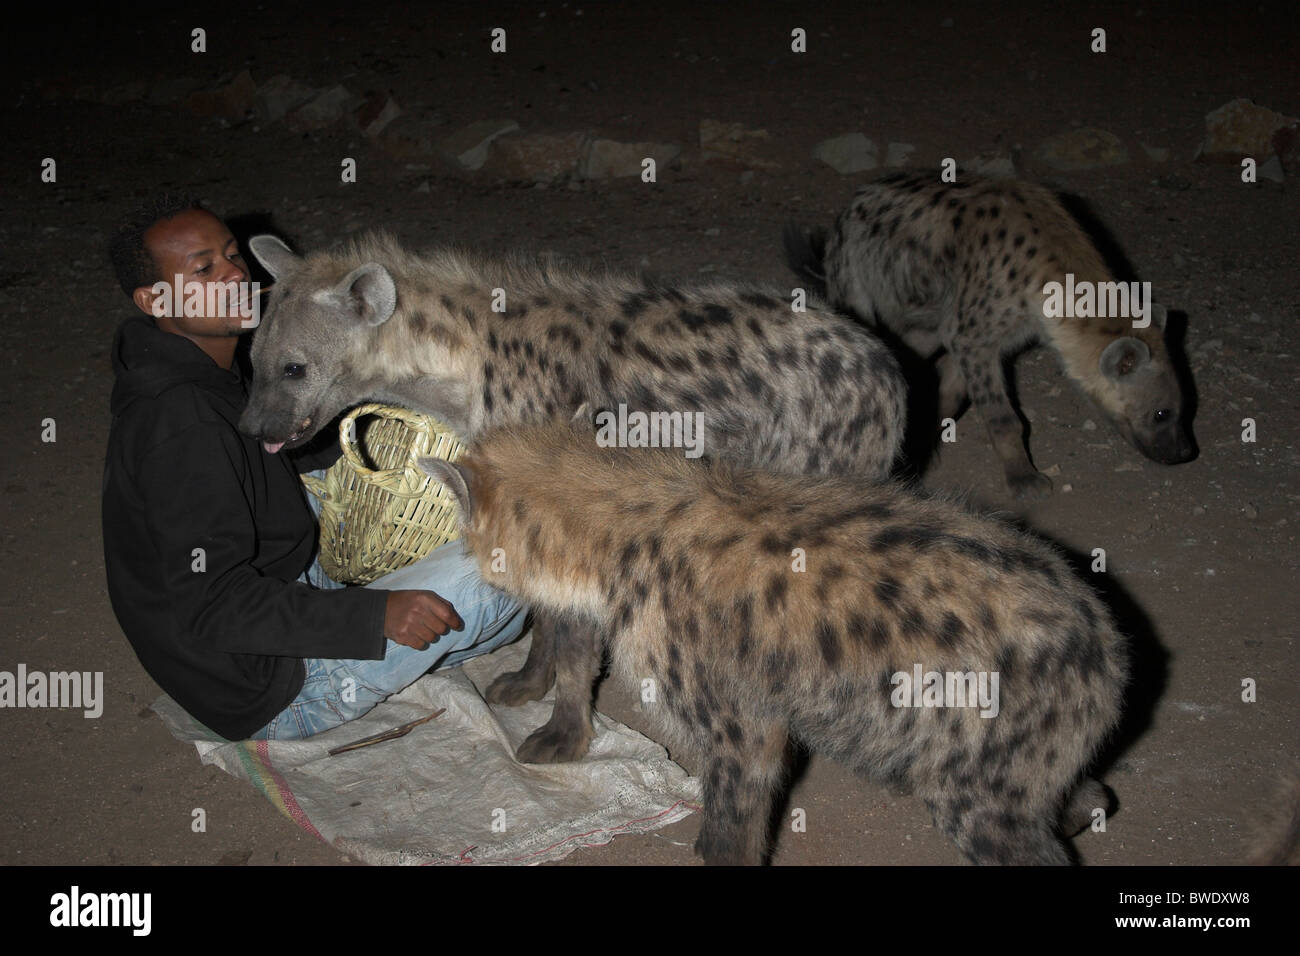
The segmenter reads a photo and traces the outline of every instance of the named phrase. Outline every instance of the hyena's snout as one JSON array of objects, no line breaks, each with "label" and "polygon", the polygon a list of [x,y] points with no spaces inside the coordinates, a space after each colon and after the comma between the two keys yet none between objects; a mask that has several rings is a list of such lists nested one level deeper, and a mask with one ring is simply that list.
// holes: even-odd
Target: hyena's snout
[{"label": "hyena's snout", "polygon": [[1176,422],[1171,426],[1143,435],[1136,432],[1133,436],[1133,443],[1143,455],[1156,462],[1167,465],[1176,465],[1194,460],[1198,453],[1195,443],[1181,422]]},{"label": "hyena's snout", "polygon": [[286,445],[292,447],[311,438],[319,427],[312,416],[299,416],[292,412],[285,413],[265,410],[257,405],[250,403],[241,416],[238,425],[241,432],[261,442],[264,448],[271,453],[277,452]]}]

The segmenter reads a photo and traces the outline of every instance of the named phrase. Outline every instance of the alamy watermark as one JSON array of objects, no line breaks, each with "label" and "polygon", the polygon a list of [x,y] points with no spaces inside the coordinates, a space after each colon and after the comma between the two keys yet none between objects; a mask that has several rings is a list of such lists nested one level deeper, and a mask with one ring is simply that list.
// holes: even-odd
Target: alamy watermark
[{"label": "alamy watermark", "polygon": [[1074,273],[1066,273],[1064,284],[1054,281],[1045,284],[1042,291],[1044,295],[1043,313],[1046,318],[1074,318],[1115,317],[1132,318],[1133,328],[1147,328],[1151,322],[1151,282],[1107,282],[1075,281]]},{"label": "alamy watermark", "polygon": [[151,931],[151,892],[98,893],[83,892],[74,884],[68,893],[56,893],[51,898],[50,926],[66,928],[87,927],[130,927],[134,936],[148,936]]},{"label": "alamy watermark", "polygon": [[622,447],[685,448],[685,458],[698,458],[703,454],[704,434],[704,414],[700,412],[628,412],[627,405],[620,403],[617,413],[608,410],[597,413],[595,417],[597,445],[602,448]]},{"label": "alamy watermark", "polygon": [[904,671],[895,672],[889,681],[895,686],[889,698],[893,707],[978,707],[981,718],[996,717],[1000,709],[999,686],[999,673],[986,671],[934,671],[924,672],[921,664],[915,664],[911,673]]},{"label": "alamy watermark", "polygon": [[16,672],[0,671],[0,708],[79,708],[84,710],[83,716],[88,719],[97,718],[103,713],[103,672],[29,672],[25,664],[19,663]]},{"label": "alamy watermark", "polygon": [[166,316],[207,317],[211,318],[240,317],[242,327],[250,329],[257,328],[260,322],[261,296],[263,291],[258,281],[235,281],[224,283],[184,282],[182,274],[175,274],[172,283],[161,279],[150,288],[154,295],[151,310],[155,318]]}]

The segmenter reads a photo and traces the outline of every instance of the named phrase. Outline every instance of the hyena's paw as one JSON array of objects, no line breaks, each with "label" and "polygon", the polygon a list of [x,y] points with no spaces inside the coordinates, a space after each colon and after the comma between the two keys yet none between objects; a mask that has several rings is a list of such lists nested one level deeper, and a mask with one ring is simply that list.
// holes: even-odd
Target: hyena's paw
[{"label": "hyena's paw", "polygon": [[1096,810],[1100,809],[1104,815],[1109,816],[1115,807],[1115,800],[1107,787],[1095,779],[1089,778],[1082,782],[1072,796],[1062,817],[1060,832],[1065,837],[1072,837],[1088,829],[1096,818]]},{"label": "hyena's paw", "polygon": [[731,866],[760,865],[763,858],[753,856],[742,846],[742,842],[735,833],[723,833],[710,826],[707,820],[703,824],[694,846],[695,853],[700,856],[706,865],[724,865]]},{"label": "hyena's paw", "polygon": [[489,703],[507,706],[518,706],[527,702],[541,699],[549,689],[554,680],[553,674],[536,670],[531,671],[525,667],[519,671],[502,675],[494,680],[485,693],[485,698]]},{"label": "hyena's paw", "polygon": [[1016,499],[1025,501],[1040,500],[1051,496],[1053,487],[1052,480],[1048,476],[1036,471],[1019,472],[1007,475],[1007,485],[1012,494]]},{"label": "hyena's paw", "polygon": [[522,763],[548,764],[574,762],[582,758],[588,750],[593,733],[589,723],[584,726],[584,721],[559,721],[553,716],[551,721],[531,734],[518,748],[517,759]]}]

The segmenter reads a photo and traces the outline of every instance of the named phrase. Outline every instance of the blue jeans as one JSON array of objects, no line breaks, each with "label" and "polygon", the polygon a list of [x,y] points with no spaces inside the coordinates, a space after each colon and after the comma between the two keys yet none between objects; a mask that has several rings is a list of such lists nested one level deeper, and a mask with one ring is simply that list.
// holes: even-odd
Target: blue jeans
[{"label": "blue jeans", "polygon": [[[317,734],[363,715],[387,697],[403,689],[432,668],[451,667],[516,640],[523,631],[527,608],[481,579],[477,566],[459,539],[439,547],[423,559],[376,580],[366,587],[387,590],[431,590],[449,602],[465,624],[463,631],[451,631],[422,651],[387,640],[384,660],[305,659],[306,679],[297,697],[265,727],[251,735],[250,739],[276,740],[299,739]],[[343,587],[325,576],[316,560],[302,578],[317,588]]]}]

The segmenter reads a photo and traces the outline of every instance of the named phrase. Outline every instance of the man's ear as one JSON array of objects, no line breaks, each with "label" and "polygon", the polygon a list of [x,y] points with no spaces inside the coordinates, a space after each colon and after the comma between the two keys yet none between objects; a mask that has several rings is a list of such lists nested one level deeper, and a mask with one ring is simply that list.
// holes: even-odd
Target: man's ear
[{"label": "man's ear", "polygon": [[257,259],[277,281],[303,261],[279,239],[272,235],[264,234],[252,237],[249,241],[249,249]]},{"label": "man's ear", "polygon": [[132,300],[138,309],[147,315],[156,318],[160,317],[153,312],[153,306],[156,296],[152,286],[141,286],[136,288],[132,294]]},{"label": "man's ear", "polygon": [[461,465],[433,457],[419,458],[417,462],[421,469],[450,490],[456,498],[460,508],[463,524],[468,526],[472,519],[472,501],[468,485],[470,474],[468,469]]}]

